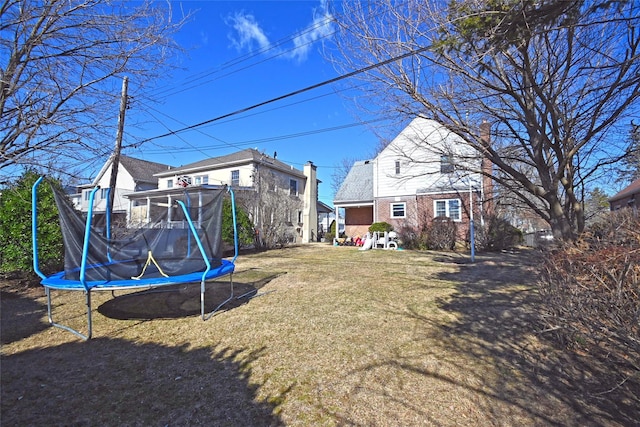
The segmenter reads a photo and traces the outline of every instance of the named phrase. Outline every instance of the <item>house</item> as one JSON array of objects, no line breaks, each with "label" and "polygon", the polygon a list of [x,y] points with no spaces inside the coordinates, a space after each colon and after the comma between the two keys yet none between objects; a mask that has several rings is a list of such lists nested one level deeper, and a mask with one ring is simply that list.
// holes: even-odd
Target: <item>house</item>
[{"label": "house", "polygon": [[[121,155],[119,159],[119,165],[116,180],[115,191],[112,211],[114,220],[125,220],[129,204],[129,200],[125,197],[130,193],[149,190],[157,188],[157,179],[153,174],[169,169],[171,166]],[[94,211],[95,215],[94,224],[99,226],[103,225],[107,202],[114,156],[110,156],[92,182],[78,187],[78,193],[71,198],[76,208],[84,212],[88,212],[90,194],[95,187],[101,187],[94,197]]]},{"label": "house", "polygon": [[[327,205],[322,202],[318,202],[318,231],[320,237],[324,237],[324,234],[330,231],[330,227],[335,219],[335,213],[333,208]],[[344,229],[344,220],[345,219],[341,218],[340,229],[342,232]]]},{"label": "house", "polygon": [[633,212],[637,217],[640,206],[640,179],[637,179],[628,186],[616,194],[608,200],[610,205],[610,210],[613,211],[625,208],[631,208]]},{"label": "house", "polygon": [[[458,235],[463,239],[468,233],[470,217],[482,222],[490,207],[489,203],[493,190],[491,177],[492,164],[474,151],[457,135],[438,122],[418,117],[397,135],[374,159],[356,162],[349,172],[334,199],[335,210],[344,209],[346,236],[364,235],[373,222],[389,222],[397,232],[419,231],[436,217],[446,216],[458,224]],[[489,143],[489,123],[483,123],[480,128],[482,139]]]},{"label": "house", "polygon": [[152,175],[157,183],[157,189],[136,192],[128,195],[131,205],[129,215],[130,221],[143,220],[150,208],[152,200],[165,199],[163,203],[171,205],[171,195],[183,192],[185,188],[197,189],[202,186],[215,186],[228,185],[233,189],[239,204],[248,212],[255,226],[259,238],[268,245],[290,242],[309,242],[316,241],[318,237],[318,183],[316,167],[310,160],[301,171],[255,149],[247,149],[227,155],[203,160],[178,167],[158,171]]}]

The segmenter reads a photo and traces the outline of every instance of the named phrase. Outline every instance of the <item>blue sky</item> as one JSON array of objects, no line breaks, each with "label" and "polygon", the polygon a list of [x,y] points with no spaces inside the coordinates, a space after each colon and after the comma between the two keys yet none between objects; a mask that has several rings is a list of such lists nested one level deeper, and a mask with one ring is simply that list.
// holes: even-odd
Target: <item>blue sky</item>
[{"label": "blue sky", "polygon": [[[134,95],[127,114],[143,125],[126,128],[125,145],[139,139],[151,138],[236,111],[330,79],[338,75],[331,64],[323,58],[322,49],[330,46],[333,29],[326,4],[318,0],[310,1],[282,0],[278,1],[194,1],[172,2],[174,13],[191,10],[197,12],[174,38],[187,52],[187,56],[180,59],[181,70],[177,70],[154,90],[144,95],[158,99],[160,103],[150,103],[143,97]],[[126,149],[123,154],[177,166],[247,148],[256,148],[270,155],[276,152],[279,159],[300,169],[309,159],[318,166],[318,176],[321,181],[319,198],[326,203],[332,204],[331,176],[335,167],[345,158],[366,159],[372,155],[379,140],[369,126],[357,125],[361,120],[348,91],[336,93],[341,87],[329,85],[182,133],[145,142],[139,149]]]}]

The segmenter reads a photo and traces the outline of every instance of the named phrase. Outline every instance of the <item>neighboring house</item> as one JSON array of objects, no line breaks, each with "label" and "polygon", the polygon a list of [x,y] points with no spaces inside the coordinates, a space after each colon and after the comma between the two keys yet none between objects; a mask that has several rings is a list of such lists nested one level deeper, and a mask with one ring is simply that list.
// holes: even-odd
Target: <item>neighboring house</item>
[{"label": "neighboring house", "polygon": [[178,194],[188,187],[229,185],[234,191],[239,204],[248,212],[256,228],[259,238],[268,240],[267,244],[290,242],[309,242],[316,241],[318,237],[318,183],[316,167],[312,162],[308,162],[301,171],[276,159],[254,149],[247,149],[227,155],[207,159],[171,169],[155,172],[154,177],[157,182],[157,189],[129,194],[128,198],[132,201],[130,220],[142,220],[150,207],[151,200],[163,199],[170,204],[172,194]]},{"label": "neighboring house", "polygon": [[[121,155],[119,159],[119,165],[116,180],[112,219],[117,220],[124,220],[128,211],[129,202],[126,196],[133,192],[150,190],[157,188],[157,179],[154,174],[167,170],[171,166]],[[111,178],[113,156],[111,156],[103,166],[91,184],[82,185],[78,187],[78,194],[71,198],[77,208],[84,212],[88,212],[90,193],[97,186],[101,187],[94,197],[94,211],[95,215],[94,224],[99,226],[103,224]]]},{"label": "neighboring house", "polygon": [[[416,117],[375,159],[355,162],[333,200],[336,210],[343,208],[345,213],[345,232],[347,236],[364,235],[371,224],[377,222],[389,222],[397,232],[418,231],[438,216],[447,216],[458,224],[458,235],[463,238],[468,233],[471,205],[475,221],[482,222],[490,207],[487,201],[491,200],[493,191],[492,180],[485,175],[491,175],[492,164],[475,152],[457,135],[433,120]],[[485,122],[481,127],[482,136],[489,144],[489,125]]]},{"label": "neighboring house", "polygon": [[[327,205],[322,202],[318,202],[318,230],[320,237],[324,237],[324,234],[328,232],[332,223],[335,219],[335,213],[332,207]],[[343,230],[344,223],[342,218],[341,226],[340,230]]]},{"label": "neighboring house", "polygon": [[633,209],[634,215],[638,216],[638,210],[640,207],[640,179],[638,179],[609,199],[610,209],[613,211],[625,208]]}]

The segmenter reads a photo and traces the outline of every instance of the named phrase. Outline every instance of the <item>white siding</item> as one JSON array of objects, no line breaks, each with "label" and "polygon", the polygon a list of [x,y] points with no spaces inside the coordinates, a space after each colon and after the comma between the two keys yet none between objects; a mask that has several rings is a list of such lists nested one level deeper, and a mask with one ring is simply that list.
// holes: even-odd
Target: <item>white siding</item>
[{"label": "white siding", "polygon": [[177,174],[172,176],[166,176],[159,179],[159,189],[167,189],[169,180],[173,181],[173,187],[177,187],[177,181],[179,176],[189,176],[192,181],[192,185],[195,185],[195,178],[197,177],[208,176],[208,185],[231,185],[231,175],[232,171],[237,170],[239,171],[239,186],[244,187],[249,187],[253,185],[253,176],[254,172],[253,165],[249,164],[233,166],[219,169],[199,170],[198,172]]},{"label": "white siding", "polygon": [[[461,187],[461,175],[456,173],[444,174],[440,173],[441,155],[454,153],[454,156],[474,157],[473,152],[464,142],[461,138],[436,122],[427,119],[417,118],[412,121],[376,158],[374,162],[374,197],[379,198],[414,195],[429,189],[440,189],[446,187]],[[396,174],[398,161],[400,166],[400,173]],[[464,161],[459,157],[455,160],[459,163]],[[474,162],[480,167],[479,155],[478,160]],[[479,181],[479,175],[473,179]],[[468,159],[463,162],[468,163]]]},{"label": "white siding", "polygon": [[[132,193],[135,188],[135,183],[130,173],[125,169],[120,167],[117,174],[114,200],[113,211],[127,211],[129,200],[123,197],[126,194]],[[94,197],[94,212],[104,212],[106,209],[107,198],[102,197],[102,191],[98,190]],[[108,169],[100,178],[96,184],[102,189],[107,189],[110,187],[111,173],[111,169]],[[88,210],[88,201],[86,197],[86,193],[90,193],[94,188],[83,189],[81,200],[81,208],[84,212]]]}]

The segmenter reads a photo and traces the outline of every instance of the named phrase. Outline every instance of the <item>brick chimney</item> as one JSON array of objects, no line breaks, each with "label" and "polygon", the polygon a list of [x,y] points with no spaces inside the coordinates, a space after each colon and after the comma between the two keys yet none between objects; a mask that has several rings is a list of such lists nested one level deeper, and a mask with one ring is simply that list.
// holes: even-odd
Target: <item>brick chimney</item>
[{"label": "brick chimney", "polygon": [[[483,210],[485,214],[490,215],[493,213],[494,197],[493,180],[489,177],[492,175],[493,167],[493,163],[486,157],[486,153],[484,153],[481,162],[481,167],[483,174],[482,180],[483,202]],[[490,146],[491,142],[490,136],[491,132],[491,126],[489,122],[484,119],[480,126],[480,137],[482,146],[486,149]]]}]

